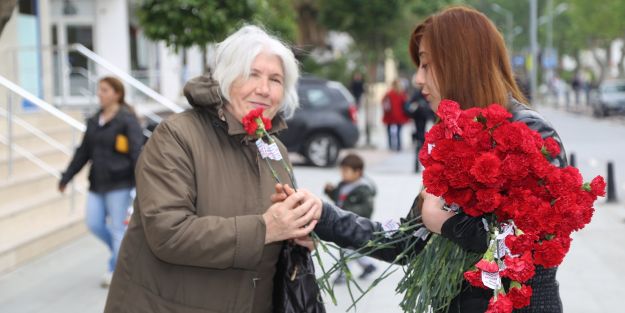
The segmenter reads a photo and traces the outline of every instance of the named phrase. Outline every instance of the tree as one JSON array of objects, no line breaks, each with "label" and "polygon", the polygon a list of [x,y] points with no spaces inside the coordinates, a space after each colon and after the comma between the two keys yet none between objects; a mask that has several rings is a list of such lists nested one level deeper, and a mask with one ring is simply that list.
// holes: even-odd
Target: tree
[{"label": "tree", "polygon": [[269,31],[280,38],[294,44],[297,40],[298,34],[298,29],[296,21],[296,12],[294,4],[289,0],[263,0],[258,2],[258,9],[254,19],[256,23],[264,26]]},{"label": "tree", "polygon": [[[608,0],[602,1],[600,6],[591,2],[580,0],[570,0],[567,14],[571,20],[572,30],[582,41],[585,47],[591,51],[596,61],[600,66],[599,82],[606,77],[612,55],[611,43],[616,39],[625,37],[625,3],[621,0]],[[605,51],[605,58],[599,55],[600,50]]]},{"label": "tree", "polygon": [[147,37],[153,40],[163,40],[167,46],[174,48],[176,51],[194,46],[199,46],[202,52],[203,67],[206,71],[206,48],[208,44],[221,41],[238,27],[246,23],[254,23],[264,26],[269,32],[289,41],[295,41],[297,30],[295,19],[295,10],[290,0],[250,0],[246,1],[236,0],[144,0],[137,11],[139,21]]},{"label": "tree", "polygon": [[0,34],[1,34],[8,21],[9,21],[12,15],[17,3],[17,0],[2,0],[2,2],[0,2]]},{"label": "tree", "polygon": [[360,51],[364,62],[367,66],[367,72],[370,80],[375,78],[377,74],[377,63],[383,60],[385,49],[392,47],[397,40],[406,40],[407,32],[401,29],[403,25],[407,0],[371,0],[367,1],[357,0],[345,0],[341,1],[327,0],[319,0],[319,17],[320,23],[329,29],[346,32],[354,39],[356,48]]},{"label": "tree", "polygon": [[256,3],[252,1],[227,0],[144,0],[137,11],[139,21],[147,37],[153,40],[163,40],[167,46],[172,47],[176,50],[189,48],[195,45],[199,46],[202,52],[203,67],[206,71],[206,46],[210,43],[220,41],[244,21],[252,18]]}]

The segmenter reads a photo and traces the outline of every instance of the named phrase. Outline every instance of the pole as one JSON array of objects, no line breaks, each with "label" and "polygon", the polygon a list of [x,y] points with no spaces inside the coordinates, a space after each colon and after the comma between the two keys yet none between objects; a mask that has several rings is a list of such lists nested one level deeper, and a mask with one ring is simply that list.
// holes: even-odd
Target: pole
[{"label": "pole", "polygon": [[615,181],[614,176],[614,171],[613,164],[610,160],[607,165],[607,198],[606,202],[610,203],[614,203],[617,202],[616,191]]},{"label": "pole", "polygon": [[538,51],[537,32],[537,0],[530,0],[530,34],[531,48],[531,52],[530,83],[530,92],[532,101],[536,101],[537,89],[537,55]]},{"label": "pole", "polygon": [[8,139],[7,152],[7,176],[10,177],[12,176],[13,168],[13,125],[12,121],[13,115],[13,110],[12,97],[11,90],[7,89],[8,94],[7,95],[7,135]]},{"label": "pole", "polygon": [[569,160],[569,165],[573,167],[576,167],[576,156],[574,152],[571,152]]}]

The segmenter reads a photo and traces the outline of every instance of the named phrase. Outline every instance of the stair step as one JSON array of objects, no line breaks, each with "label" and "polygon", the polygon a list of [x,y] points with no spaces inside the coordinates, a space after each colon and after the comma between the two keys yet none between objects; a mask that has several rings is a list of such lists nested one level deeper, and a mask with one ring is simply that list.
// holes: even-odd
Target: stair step
[{"label": "stair step", "polygon": [[75,206],[73,211],[70,209],[72,200],[70,195],[62,195],[54,190],[50,190],[32,198],[14,201],[0,205],[0,249],[15,238],[18,238],[31,232],[34,227],[45,224],[49,221],[63,219],[68,216],[76,214],[76,211],[82,211],[84,207],[84,195],[77,193],[74,200]]},{"label": "stair step", "polygon": [[[41,191],[57,190],[59,180],[55,177],[47,173],[35,173],[27,176],[19,177],[13,177],[5,181],[0,181],[0,199],[2,199],[0,205],[12,202],[16,199],[25,199],[33,197],[35,192],[38,196]],[[86,178],[88,171],[83,169],[73,180],[78,188],[82,188],[86,190],[87,182]]]},{"label": "stair step", "polygon": [[47,253],[66,243],[71,241],[85,234],[87,229],[83,220],[84,213],[78,213],[74,215],[67,216],[62,220],[49,221],[44,225],[38,225],[31,233],[24,237],[18,238],[14,236],[14,241],[4,246],[0,247],[0,274],[11,270],[22,264]]}]

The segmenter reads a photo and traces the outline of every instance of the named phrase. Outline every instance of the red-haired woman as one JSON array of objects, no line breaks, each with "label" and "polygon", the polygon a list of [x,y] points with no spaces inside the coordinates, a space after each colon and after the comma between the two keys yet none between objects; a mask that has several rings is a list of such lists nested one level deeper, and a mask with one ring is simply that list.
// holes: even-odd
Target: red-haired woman
[{"label": "red-haired woman", "polygon": [[[528,107],[514,79],[504,41],[494,24],[483,14],[473,9],[461,6],[446,9],[429,17],[415,28],[409,42],[410,54],[418,69],[416,82],[435,111],[442,98],[458,102],[466,109],[473,107],[485,107],[493,103],[503,104],[513,116],[511,120],[523,122],[541,134],[543,138],[552,137],[560,144],[561,153],[551,162],[557,166],[563,167],[567,165],[566,156],[559,137],[551,125],[535,111]],[[443,200],[424,191],[422,205],[414,204],[413,208],[420,206],[423,222],[429,231],[440,234],[466,250],[482,254],[487,250],[488,234],[482,219],[443,210]],[[323,203],[319,221],[314,230],[321,239],[334,242],[343,247],[361,248],[367,245],[376,232],[384,231],[382,225],[338,208],[328,203]],[[545,268],[537,266],[535,275],[530,284],[533,290],[530,305],[514,312],[544,312],[554,313],[563,312],[556,277],[557,268]],[[465,283],[460,294],[450,303],[449,312],[486,312],[493,290],[472,287]],[[372,256],[391,262],[405,249],[404,243],[374,252]],[[415,249],[419,250],[425,246],[427,239],[417,238]],[[285,198],[280,187],[273,197],[275,202]]]}]

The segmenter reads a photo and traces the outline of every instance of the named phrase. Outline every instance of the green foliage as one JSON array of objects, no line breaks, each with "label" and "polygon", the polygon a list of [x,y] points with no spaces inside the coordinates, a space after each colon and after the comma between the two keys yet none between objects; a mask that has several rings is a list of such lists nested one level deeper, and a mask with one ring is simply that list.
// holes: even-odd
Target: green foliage
[{"label": "green foliage", "polygon": [[407,0],[346,0],[342,1],[326,0],[319,0],[319,22],[328,29],[346,32],[354,39],[355,47],[360,53],[364,63],[374,63],[380,60],[383,55],[384,49],[394,46],[397,41],[405,38],[398,34],[406,34],[404,18]]},{"label": "green foliage", "polygon": [[294,41],[296,34],[295,13],[290,1],[286,0],[219,0],[144,0],[137,11],[138,17],[147,37],[154,40],[163,40],[167,45],[176,49],[187,48],[196,45],[201,46],[222,40],[230,33],[245,23],[254,23],[262,25],[271,32],[288,41]]},{"label": "green foliage", "polygon": [[290,0],[259,0],[257,7],[258,9],[254,19],[256,24],[263,25],[269,32],[286,41],[292,43],[296,41],[297,34],[296,13],[293,4]]},{"label": "green foliage", "polygon": [[187,48],[195,45],[204,46],[209,43],[219,41],[225,38],[227,34],[231,32],[244,21],[251,18],[256,7],[252,1],[229,0],[214,1],[202,0],[143,0],[137,12],[138,17],[147,37],[154,40],[163,40],[168,45],[177,50],[181,48]]},{"label": "green foliage", "polygon": [[346,85],[350,82],[351,74],[348,70],[347,61],[348,61],[345,57],[341,57],[324,63],[317,63],[312,57],[306,56],[301,62],[302,73],[311,75],[327,79],[341,82]]}]

